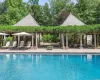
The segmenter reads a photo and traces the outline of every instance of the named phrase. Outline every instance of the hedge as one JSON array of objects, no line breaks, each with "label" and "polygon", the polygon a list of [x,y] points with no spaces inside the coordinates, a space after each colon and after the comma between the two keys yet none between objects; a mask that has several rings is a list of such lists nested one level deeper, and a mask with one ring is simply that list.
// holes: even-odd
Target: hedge
[{"label": "hedge", "polygon": [[36,33],[100,33],[100,25],[98,24],[95,25],[91,25],[77,26],[42,26],[38,27],[34,26],[35,27],[31,26],[32,27],[28,26],[22,26],[24,27],[20,26],[0,26],[0,32],[12,33],[15,32],[27,32],[32,33],[30,32],[34,33],[38,32]]}]

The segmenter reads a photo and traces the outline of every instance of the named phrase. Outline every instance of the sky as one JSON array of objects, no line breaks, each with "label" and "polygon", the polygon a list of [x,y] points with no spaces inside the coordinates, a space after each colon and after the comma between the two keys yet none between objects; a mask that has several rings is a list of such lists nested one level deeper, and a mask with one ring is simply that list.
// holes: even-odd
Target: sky
[{"label": "sky", "polygon": [[[40,0],[40,5],[44,5],[47,1],[48,3],[48,0]],[[71,0],[74,2],[76,2],[76,0]],[[26,2],[29,0],[24,0]],[[3,0],[0,0],[1,3]]]},{"label": "sky", "polygon": [[[47,0],[40,0],[40,4],[43,5],[47,2],[49,1]],[[76,2],[76,0],[71,0],[74,2]],[[26,1],[27,3],[27,0],[23,0]]]}]

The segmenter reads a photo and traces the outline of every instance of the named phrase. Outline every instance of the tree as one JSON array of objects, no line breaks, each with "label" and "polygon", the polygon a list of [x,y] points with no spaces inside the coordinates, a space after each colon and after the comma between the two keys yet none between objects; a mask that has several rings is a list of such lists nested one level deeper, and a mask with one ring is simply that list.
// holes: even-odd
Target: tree
[{"label": "tree", "polygon": [[6,8],[5,12],[1,14],[0,18],[1,20],[0,19],[0,24],[4,24],[7,25],[5,24],[9,25],[13,25],[14,24],[27,14],[28,12],[26,5],[23,1],[24,0],[16,0],[18,1],[14,0],[5,0],[4,3],[5,8]]},{"label": "tree", "polygon": [[96,12],[95,17],[96,15],[96,21],[95,19],[96,23],[95,21],[96,24],[100,24],[100,1],[96,8]]},{"label": "tree", "polygon": [[77,11],[77,15],[81,20],[87,24],[94,24],[96,19],[95,20],[96,15],[95,17],[96,9],[96,8],[98,4],[100,1],[100,0],[78,0],[78,3],[76,5]]},{"label": "tree", "polygon": [[38,5],[39,4],[39,0],[29,0],[28,4],[29,2],[31,5],[36,4]]},{"label": "tree", "polygon": [[75,15],[76,15],[77,10],[76,12],[77,8],[76,10],[75,5],[74,3],[71,3],[65,7],[60,11],[58,15],[57,20],[58,25],[61,25],[66,19],[69,15],[71,13]]},{"label": "tree", "polygon": [[51,11],[52,17],[53,25],[58,25],[57,18],[58,18],[58,14],[66,7],[69,5],[71,0],[49,0]]},{"label": "tree", "polygon": [[43,10],[42,14],[43,13],[42,17],[43,15],[43,25],[47,26],[48,24],[48,26],[52,25],[52,22],[50,10],[48,3],[44,3],[46,4],[42,7],[42,12]]},{"label": "tree", "polygon": [[5,7],[3,2],[0,2],[0,15],[5,12]]},{"label": "tree", "polygon": [[34,4],[35,5],[31,5],[31,9],[30,12],[37,22],[41,25],[42,25],[43,21],[42,17],[43,19],[42,14],[42,7],[40,5]]}]

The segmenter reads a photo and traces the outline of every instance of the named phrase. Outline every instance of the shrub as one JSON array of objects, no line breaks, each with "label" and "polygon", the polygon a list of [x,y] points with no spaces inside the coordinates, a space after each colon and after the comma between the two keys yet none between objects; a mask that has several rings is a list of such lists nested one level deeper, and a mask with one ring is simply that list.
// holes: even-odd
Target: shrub
[{"label": "shrub", "polygon": [[48,35],[43,35],[42,40],[44,42],[58,42],[59,40],[59,36],[58,35],[54,35],[46,34]]},{"label": "shrub", "polygon": [[12,42],[12,38],[13,39],[10,35],[9,37],[7,37],[6,41],[8,41]]},{"label": "shrub", "polygon": [[51,42],[52,41],[52,37],[49,33],[48,35],[43,35],[42,39],[44,43],[45,42]]}]

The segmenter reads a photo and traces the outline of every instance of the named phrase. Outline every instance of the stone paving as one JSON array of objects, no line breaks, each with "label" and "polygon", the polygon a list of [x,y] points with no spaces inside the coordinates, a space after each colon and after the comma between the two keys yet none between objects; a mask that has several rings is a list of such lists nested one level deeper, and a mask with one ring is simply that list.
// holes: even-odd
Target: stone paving
[{"label": "stone paving", "polygon": [[100,53],[100,49],[55,49],[51,50],[41,49],[35,49],[21,50],[11,50],[7,49],[3,50],[4,49],[0,50],[0,53],[4,53],[15,52],[15,53],[18,52],[25,52],[23,53],[27,52],[40,53],[54,52],[56,53],[54,54],[59,53],[76,53],[74,54],[78,53],[76,54],[81,53]]}]

